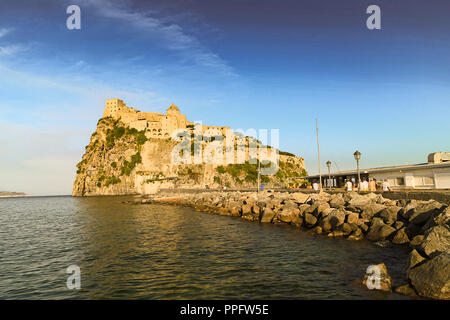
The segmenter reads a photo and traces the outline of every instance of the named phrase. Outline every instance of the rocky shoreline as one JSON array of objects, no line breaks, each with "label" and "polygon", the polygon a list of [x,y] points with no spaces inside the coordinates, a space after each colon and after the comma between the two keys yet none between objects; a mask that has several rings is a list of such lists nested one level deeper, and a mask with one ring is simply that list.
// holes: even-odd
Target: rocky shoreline
[{"label": "rocky shoreline", "polygon": [[[262,223],[281,223],[303,228],[315,233],[333,237],[345,238],[351,241],[356,241],[364,239],[375,242],[388,242],[411,247],[409,261],[405,261],[405,284],[394,288],[398,293],[436,299],[450,299],[450,206],[433,200],[426,201],[412,200],[390,200],[373,193],[361,195],[356,192],[341,194],[316,193],[312,194],[263,191],[258,195],[254,192],[231,192],[213,191],[204,193],[160,194],[138,200],[141,204],[159,203],[188,206],[200,211],[216,214],[240,217],[246,220]],[[384,274],[388,277],[384,264],[380,264]],[[390,286],[383,286],[382,290],[393,290]]]}]

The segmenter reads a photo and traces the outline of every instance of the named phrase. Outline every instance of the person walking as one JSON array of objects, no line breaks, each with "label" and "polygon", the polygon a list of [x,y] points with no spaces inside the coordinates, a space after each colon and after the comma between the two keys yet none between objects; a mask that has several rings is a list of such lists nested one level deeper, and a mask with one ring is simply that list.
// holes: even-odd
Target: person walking
[{"label": "person walking", "polygon": [[361,191],[367,192],[368,190],[369,192],[369,183],[365,180],[367,179],[363,179],[363,181],[361,183]]},{"label": "person walking", "polygon": [[372,178],[370,178],[369,181],[369,191],[376,191],[376,183],[374,179]]},{"label": "person walking", "polygon": [[382,188],[384,192],[387,191],[392,191],[390,187],[390,184],[387,178],[385,179],[384,180],[382,186]]},{"label": "person walking", "polygon": [[353,189],[353,185],[351,181],[347,179],[346,178],[345,186],[347,191],[352,191]]},{"label": "person walking", "polygon": [[319,183],[318,182],[314,182],[313,184],[313,188],[315,191],[319,191]]}]

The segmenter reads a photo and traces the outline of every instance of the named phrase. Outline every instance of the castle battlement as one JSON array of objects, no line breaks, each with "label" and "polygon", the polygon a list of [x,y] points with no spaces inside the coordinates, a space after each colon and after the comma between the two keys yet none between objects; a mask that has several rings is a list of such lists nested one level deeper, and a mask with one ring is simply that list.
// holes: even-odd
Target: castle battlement
[{"label": "castle battlement", "polygon": [[[115,119],[119,119],[125,124],[140,131],[145,130],[147,138],[157,138],[166,139],[170,137],[174,130],[181,129],[193,128],[194,123],[187,120],[187,117],[181,113],[178,107],[172,103],[166,111],[166,114],[150,112],[142,112],[127,106],[125,102],[120,99],[107,99],[105,103],[105,108],[103,117],[111,117]],[[216,132],[225,135],[229,127],[209,126],[202,126],[202,132],[214,130]]]}]

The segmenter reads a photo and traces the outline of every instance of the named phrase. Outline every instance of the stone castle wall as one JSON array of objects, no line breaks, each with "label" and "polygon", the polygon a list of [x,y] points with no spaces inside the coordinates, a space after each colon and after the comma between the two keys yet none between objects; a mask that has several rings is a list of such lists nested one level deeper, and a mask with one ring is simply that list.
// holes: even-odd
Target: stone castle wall
[{"label": "stone castle wall", "polygon": [[[108,99],[105,103],[105,109],[103,117],[111,117],[120,120],[125,124],[140,131],[145,130],[147,138],[155,138],[168,139],[175,130],[180,129],[188,129],[189,131],[193,131],[193,122],[188,121],[186,115],[181,114],[177,106],[173,104],[167,109],[166,114],[149,112],[141,112],[133,108],[127,106],[124,101],[117,99]],[[220,134],[225,135],[229,127],[211,126],[206,126],[202,125],[202,134],[215,135]]]}]

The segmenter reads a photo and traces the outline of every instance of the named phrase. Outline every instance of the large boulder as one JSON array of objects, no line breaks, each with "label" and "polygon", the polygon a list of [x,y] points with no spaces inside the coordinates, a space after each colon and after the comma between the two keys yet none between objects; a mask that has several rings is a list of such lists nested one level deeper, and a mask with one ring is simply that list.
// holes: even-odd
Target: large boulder
[{"label": "large boulder", "polygon": [[410,270],[408,274],[409,279],[416,292],[421,296],[429,298],[450,300],[450,253],[441,253],[430,260],[418,265]]},{"label": "large boulder", "polygon": [[386,208],[386,206],[384,205],[378,204],[374,202],[367,205],[361,207],[361,218],[366,219],[371,219],[380,212]]},{"label": "large boulder", "polygon": [[305,213],[309,213],[315,216],[315,217],[319,217],[320,214],[325,210],[331,207],[330,206],[327,201],[315,201],[306,211],[305,209]]},{"label": "large boulder", "polygon": [[342,194],[336,194],[332,195],[330,200],[329,203],[332,208],[340,208],[344,206],[345,205],[345,201]]},{"label": "large boulder", "polygon": [[312,230],[313,233],[318,234],[322,234],[322,230],[323,231],[321,227],[319,226],[315,226]]},{"label": "large boulder", "polygon": [[362,233],[361,229],[358,228],[354,230],[347,238],[349,240],[362,240],[364,236],[363,235],[363,231]]},{"label": "large boulder", "polygon": [[433,218],[433,221],[434,225],[443,225],[445,224],[450,227],[450,207],[446,207],[444,211],[437,215],[437,216]]},{"label": "large boulder", "polygon": [[401,209],[400,207],[394,206],[386,206],[379,214],[379,216],[383,219],[384,223],[391,225],[397,221],[397,217],[398,213]]},{"label": "large boulder", "polygon": [[328,208],[326,209],[322,211],[321,211],[319,219],[320,218],[326,217],[335,210],[337,209],[332,208]]},{"label": "large boulder", "polygon": [[[354,231],[354,225],[352,225],[348,223],[344,222],[340,227],[341,230],[345,236],[347,236]],[[356,228],[358,229],[357,226]]]},{"label": "large boulder", "polygon": [[291,199],[292,199],[296,202],[300,204],[304,204],[310,199],[310,195],[308,194],[302,193],[298,192],[300,193],[292,193],[291,195]]},{"label": "large boulder", "polygon": [[293,202],[287,202],[282,208],[282,210],[277,213],[277,219],[282,222],[289,223],[295,218],[298,217],[300,212],[297,205]]},{"label": "large boulder", "polygon": [[326,232],[332,231],[331,230],[332,226],[331,225],[329,217],[328,216],[320,219],[319,224],[321,231]]},{"label": "large boulder", "polygon": [[249,202],[249,203],[242,205],[242,216],[241,214],[242,219],[248,220],[251,221],[258,221],[259,219],[260,211],[258,206],[256,206],[256,204],[252,202]]},{"label": "large boulder", "polygon": [[345,202],[346,200],[347,204],[349,202],[354,198],[361,197],[361,196],[358,192],[354,191],[349,191],[351,192],[346,192],[343,196]]},{"label": "large boulder", "polygon": [[397,230],[398,230],[404,227],[404,222],[400,221],[396,221],[393,225],[393,227]]},{"label": "large boulder", "polygon": [[291,222],[291,225],[293,225],[297,227],[301,227],[303,225],[303,221],[304,219],[302,217],[298,216],[296,217],[294,217]]},{"label": "large boulder", "polygon": [[309,213],[305,213],[304,217],[304,221],[307,227],[313,227],[317,222],[317,218],[313,215]]},{"label": "large boulder", "polygon": [[433,254],[441,252],[450,252],[450,228],[446,225],[438,225],[426,231],[424,236],[424,240],[421,244],[420,247],[427,256],[431,257]]},{"label": "large boulder", "polygon": [[239,205],[235,205],[237,206],[230,207],[229,212],[231,216],[240,216],[241,207]]},{"label": "large boulder", "polygon": [[381,241],[386,239],[397,230],[394,228],[388,225],[384,224],[383,220],[379,218],[374,218],[368,232],[366,236],[367,239],[371,241]]},{"label": "large boulder", "polygon": [[332,229],[333,229],[341,225],[345,222],[345,216],[346,218],[345,211],[335,209],[325,218],[328,219],[329,219],[330,224]]},{"label": "large boulder", "polygon": [[421,232],[422,227],[411,223],[406,226],[406,232],[409,238],[412,239],[418,235],[423,234],[422,230]]},{"label": "large boulder", "polygon": [[[392,203],[390,199],[384,198],[381,194],[377,194],[374,200],[376,203],[381,204],[387,204]],[[392,202],[395,204],[396,204],[396,201]]]},{"label": "large boulder", "polygon": [[414,247],[419,246],[424,240],[424,235],[417,235],[413,237],[410,242],[410,245]]},{"label": "large boulder", "polygon": [[310,194],[310,199],[314,201],[319,201],[324,202],[322,201],[328,202],[330,200],[331,196],[331,195],[325,192],[322,192],[318,193]]},{"label": "large boulder", "polygon": [[420,255],[417,250],[413,249],[410,253],[409,255],[409,259],[408,268],[407,267],[408,272],[414,267],[425,260],[425,258]]},{"label": "large boulder", "polygon": [[242,211],[242,215],[250,215],[252,212],[252,204],[243,204],[241,208]]},{"label": "large boulder", "polygon": [[430,200],[425,203],[418,206],[411,210],[406,214],[409,222],[410,223],[421,226],[427,223],[428,220],[433,217],[440,213],[443,206],[442,204],[434,200]]},{"label": "large boulder", "polygon": [[405,285],[400,286],[396,288],[395,287],[395,292],[401,294],[414,297],[417,297],[417,295],[415,291],[409,284],[405,284]]},{"label": "large boulder", "polygon": [[345,221],[346,216],[346,212],[342,210],[338,209],[328,208],[330,209],[325,210],[326,215],[319,218],[319,225],[323,231],[324,232],[329,232],[333,230],[342,225]]},{"label": "large boulder", "polygon": [[348,202],[347,208],[355,212],[362,212],[366,207],[371,205],[372,204],[376,204],[370,198],[365,196],[359,195],[353,195],[353,197]]},{"label": "large boulder", "polygon": [[405,228],[402,228],[396,232],[392,240],[393,243],[398,244],[404,244],[409,242],[409,239],[405,231]]},{"label": "large boulder", "polygon": [[392,280],[387,271],[387,266],[383,263],[376,265],[372,265],[367,268],[365,278],[364,276],[363,284],[367,286],[368,289],[373,290],[373,289],[385,291],[392,291]]},{"label": "large boulder", "polygon": [[266,202],[266,208],[268,208],[272,209],[276,206],[281,204],[280,203],[279,201],[276,201],[272,199],[268,200]]},{"label": "large boulder", "polygon": [[414,200],[399,200],[397,203],[398,205],[403,207],[401,211],[398,213],[402,216],[401,217],[407,220],[409,219],[409,217],[413,211],[416,207],[420,206],[423,201],[416,200],[412,199]]},{"label": "large boulder", "polygon": [[311,205],[307,204],[302,204],[298,207],[299,209],[299,216],[302,217],[304,216],[305,212],[310,212],[308,213],[312,212],[310,210]]},{"label": "large boulder", "polygon": [[270,208],[268,208],[266,207],[261,216],[261,220],[260,221],[264,223],[271,223],[275,216],[275,212]]},{"label": "large boulder", "polygon": [[351,223],[358,224],[359,218],[359,217],[358,213],[353,212],[349,211],[346,211],[346,222]]},{"label": "large boulder", "polygon": [[422,227],[422,230],[425,231],[431,228],[432,227],[439,225],[446,225],[450,227],[450,207],[446,207],[442,212],[439,212],[429,219],[427,223]]}]

